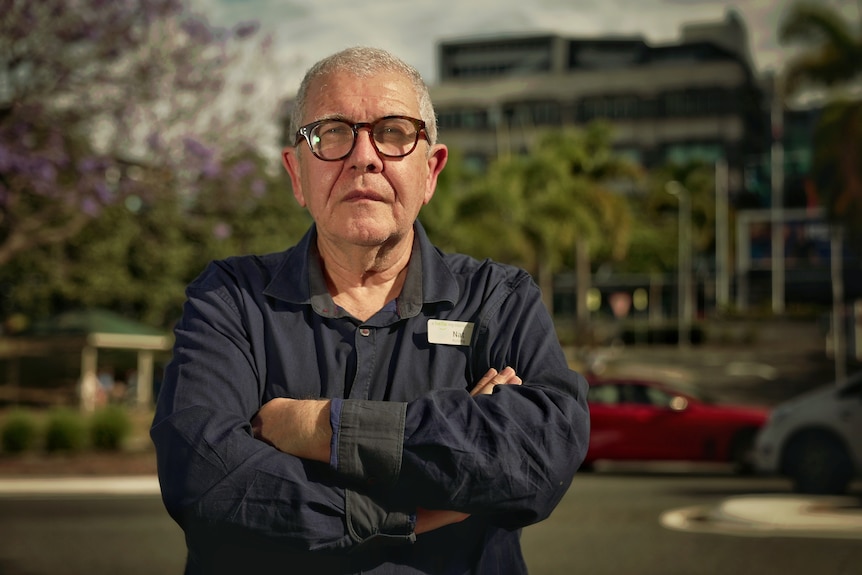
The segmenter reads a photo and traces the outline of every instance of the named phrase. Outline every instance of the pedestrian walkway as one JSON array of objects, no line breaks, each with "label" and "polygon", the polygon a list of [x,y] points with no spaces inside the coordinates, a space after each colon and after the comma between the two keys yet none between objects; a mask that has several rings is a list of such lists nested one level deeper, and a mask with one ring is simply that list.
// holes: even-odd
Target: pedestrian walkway
[{"label": "pedestrian walkway", "polygon": [[862,500],[853,497],[785,495],[753,495],[732,497],[724,500],[718,505],[689,507],[665,512],[660,519],[661,524],[670,529],[695,532],[747,536],[788,536],[862,539]]},{"label": "pedestrian walkway", "polygon": [[7,498],[52,495],[68,496],[77,495],[156,495],[160,494],[158,479],[152,474],[142,476],[91,476],[69,477],[47,477],[37,478],[31,477],[9,478],[0,478],[0,498]]}]

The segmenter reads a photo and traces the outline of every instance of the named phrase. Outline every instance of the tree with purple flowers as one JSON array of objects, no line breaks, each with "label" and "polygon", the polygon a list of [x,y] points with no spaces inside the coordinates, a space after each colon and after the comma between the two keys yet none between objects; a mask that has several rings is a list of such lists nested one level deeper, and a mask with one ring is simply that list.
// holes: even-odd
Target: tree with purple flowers
[{"label": "tree with purple flowers", "polygon": [[224,158],[261,137],[261,124],[247,110],[260,109],[254,84],[243,77],[255,73],[270,40],[257,40],[257,24],[242,24],[231,30],[215,28],[191,12],[184,0],[0,0],[0,241],[0,266],[28,250],[67,242],[110,206],[145,204],[161,194],[177,194],[193,202],[198,182],[218,178]]}]

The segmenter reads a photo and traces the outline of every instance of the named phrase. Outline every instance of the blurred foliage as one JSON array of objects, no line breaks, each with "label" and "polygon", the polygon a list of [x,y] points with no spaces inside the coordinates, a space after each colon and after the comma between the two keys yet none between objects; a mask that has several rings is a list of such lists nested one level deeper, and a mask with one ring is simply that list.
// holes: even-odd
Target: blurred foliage
[{"label": "blurred foliage", "polygon": [[[645,193],[632,195],[629,200],[632,212],[638,216],[634,217],[627,257],[613,263],[613,270],[624,273],[661,273],[677,268],[679,232],[679,200],[667,190],[668,182],[677,181],[690,194],[692,207],[691,219],[693,238],[692,250],[696,261],[698,254],[712,254],[715,248],[715,191],[713,166],[694,161],[683,165],[669,164],[651,172],[645,179]],[[608,261],[608,255],[600,252],[599,256],[602,261]]]},{"label": "blurred foliage", "polygon": [[64,407],[56,407],[48,414],[45,431],[45,450],[50,453],[61,452],[80,452],[87,446],[88,434],[87,421],[83,413]]},{"label": "blurred foliage", "polygon": [[605,124],[594,123],[585,128],[548,131],[540,135],[525,155],[500,156],[489,167],[487,174],[475,180],[469,190],[461,196],[455,215],[459,249],[478,257],[487,257],[521,266],[533,273],[546,297],[546,304],[551,310],[552,278],[566,263],[574,263],[576,248],[580,246],[581,265],[590,268],[589,257],[603,248],[612,259],[622,259],[627,248],[631,217],[626,200],[611,189],[615,182],[637,178],[636,170],[612,151],[611,131]]},{"label": "blurred foliage", "polygon": [[111,451],[120,451],[132,431],[132,422],[127,411],[121,407],[109,405],[96,411],[90,418],[90,430],[91,444],[96,450]]},{"label": "blurred foliage", "polygon": [[788,62],[784,75],[784,91],[789,95],[815,90],[823,90],[828,100],[815,128],[813,169],[817,190],[831,220],[843,223],[845,228],[851,235],[851,241],[857,245],[862,241],[862,133],[862,100],[857,92],[862,77],[862,20],[855,23],[845,20],[837,10],[812,2],[797,3],[787,14],[779,26],[779,35],[783,43],[795,45],[802,49]]},{"label": "blurred foliage", "polygon": [[[10,309],[33,317],[44,317],[67,309],[105,307],[155,326],[169,326],[179,316],[186,284],[196,277],[210,260],[240,253],[261,253],[283,249],[295,242],[308,227],[309,218],[292,198],[288,179],[269,176],[258,167],[244,174],[245,184],[233,182],[234,193],[222,193],[227,179],[201,181],[195,195],[179,196],[168,191],[151,197],[145,202],[109,206],[77,235],[65,242],[33,249],[16,257],[0,270],[0,280],[6,287],[4,304]],[[261,162],[260,156],[247,157],[242,161]]]},{"label": "blurred foliage", "polygon": [[5,416],[0,427],[0,445],[5,454],[19,454],[34,449],[39,438],[40,429],[37,419],[32,413],[21,409],[15,409]]},{"label": "blurred foliage", "polygon": [[249,106],[256,104],[254,82],[242,80],[260,70],[269,40],[263,39],[256,50],[246,49],[256,36],[256,24],[242,24],[231,30],[212,28],[182,0],[7,0],[2,3],[0,23],[0,266],[32,249],[59,245],[74,237],[105,211],[128,200],[150,202],[165,189],[149,185],[155,178],[178,194],[202,172],[215,173],[226,150],[256,134]]}]

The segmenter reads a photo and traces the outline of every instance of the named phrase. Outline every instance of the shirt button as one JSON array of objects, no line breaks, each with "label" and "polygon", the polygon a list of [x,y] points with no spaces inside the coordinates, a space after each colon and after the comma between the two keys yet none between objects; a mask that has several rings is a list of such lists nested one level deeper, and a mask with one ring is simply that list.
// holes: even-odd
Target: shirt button
[{"label": "shirt button", "polygon": [[359,332],[361,333],[359,334],[365,337],[369,336],[371,332],[370,329],[366,328],[360,328]]}]

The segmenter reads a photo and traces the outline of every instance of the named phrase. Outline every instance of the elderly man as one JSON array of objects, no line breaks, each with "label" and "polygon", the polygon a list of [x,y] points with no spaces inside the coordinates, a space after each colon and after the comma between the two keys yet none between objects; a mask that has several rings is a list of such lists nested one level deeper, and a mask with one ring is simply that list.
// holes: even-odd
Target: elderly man
[{"label": "elderly man", "polygon": [[326,58],[309,70],[299,89],[292,119],[297,140],[282,153],[296,200],[309,211],[315,223],[298,245],[276,255],[236,257],[213,263],[188,288],[183,317],[176,328],[174,357],[167,369],[152,428],[165,507],[187,534],[187,573],[375,573],[526,573],[519,543],[520,528],[546,518],[567,489],[589,443],[585,380],[569,370],[534,281],[521,269],[436,250],[416,218],[431,199],[449,152],[436,141],[436,122],[428,91],[416,70],[385,51],[355,47]]}]

